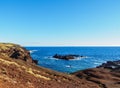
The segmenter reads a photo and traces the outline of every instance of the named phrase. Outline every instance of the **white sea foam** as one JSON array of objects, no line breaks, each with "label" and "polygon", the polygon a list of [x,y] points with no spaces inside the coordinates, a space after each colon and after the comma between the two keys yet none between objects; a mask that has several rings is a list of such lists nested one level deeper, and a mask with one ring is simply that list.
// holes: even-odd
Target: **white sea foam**
[{"label": "white sea foam", "polygon": [[39,50],[31,50],[28,52],[33,53],[37,51]]},{"label": "white sea foam", "polygon": [[94,62],[96,63],[93,64],[98,65],[102,63],[100,63]]},{"label": "white sea foam", "polygon": [[51,56],[46,56],[43,58],[47,59],[58,60],[60,60]]},{"label": "white sea foam", "polygon": [[77,68],[73,65],[65,65],[66,68]]},{"label": "white sea foam", "polygon": [[89,58],[91,57],[83,56],[85,57],[77,57],[74,59],[69,59],[72,60],[79,60]]},{"label": "white sea foam", "polygon": [[64,67],[71,68],[71,65],[67,65]]}]

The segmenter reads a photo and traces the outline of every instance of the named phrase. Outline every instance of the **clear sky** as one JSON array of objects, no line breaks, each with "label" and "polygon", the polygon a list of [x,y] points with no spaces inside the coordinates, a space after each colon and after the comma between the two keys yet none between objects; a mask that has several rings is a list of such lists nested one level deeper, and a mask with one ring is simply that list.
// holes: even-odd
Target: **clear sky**
[{"label": "clear sky", "polygon": [[116,45],[120,45],[120,0],[0,0],[0,42],[10,42],[20,44],[26,46],[30,46],[34,45],[41,46],[57,46],[55,45],[62,46],[68,46],[66,45],[73,46],[78,46],[89,45],[87,46],[94,45],[109,45],[111,46]]}]

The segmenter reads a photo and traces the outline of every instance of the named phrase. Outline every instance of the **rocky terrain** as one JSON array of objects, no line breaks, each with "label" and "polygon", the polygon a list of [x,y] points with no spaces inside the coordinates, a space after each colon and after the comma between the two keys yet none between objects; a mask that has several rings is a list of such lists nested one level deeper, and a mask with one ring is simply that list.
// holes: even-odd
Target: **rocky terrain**
[{"label": "rocky terrain", "polygon": [[[41,67],[36,65],[37,61],[32,59],[29,52],[25,49],[18,45],[7,43],[1,43],[0,46],[0,88],[120,88],[120,71],[116,69],[106,68],[102,66],[101,66],[97,68],[85,70],[83,71],[79,71],[75,73],[71,74],[66,74],[58,72]],[[106,66],[105,63],[104,66]]]},{"label": "rocky terrain", "polygon": [[88,69],[86,70],[80,71],[73,73],[75,75],[81,79],[85,79],[94,83],[98,84],[98,85],[102,87],[100,88],[120,88],[120,60],[118,61],[109,61],[106,63],[104,63],[96,68],[92,69]]}]

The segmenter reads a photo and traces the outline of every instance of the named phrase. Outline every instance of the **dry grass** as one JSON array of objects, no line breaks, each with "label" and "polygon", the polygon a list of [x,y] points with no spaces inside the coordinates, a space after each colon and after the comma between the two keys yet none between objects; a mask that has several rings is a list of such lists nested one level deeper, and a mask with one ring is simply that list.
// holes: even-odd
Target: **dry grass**
[{"label": "dry grass", "polygon": [[27,72],[35,76],[36,77],[42,78],[46,80],[52,80],[50,78],[43,76],[39,74],[35,74],[32,69],[33,68],[29,68],[28,70],[27,68]]},{"label": "dry grass", "polygon": [[4,51],[9,49],[10,47],[14,47],[14,44],[10,43],[0,43],[0,51]]},{"label": "dry grass", "polygon": [[47,80],[52,80],[50,78],[43,76],[39,74],[37,74],[33,73],[35,72],[35,71],[38,72],[37,70],[34,70],[34,72],[33,71],[33,69],[32,68],[28,68],[24,66],[22,66],[15,62],[5,60],[0,58],[0,63],[7,65],[7,66],[14,65],[18,68],[20,68],[24,70],[26,70],[24,71],[36,77],[41,78]]}]

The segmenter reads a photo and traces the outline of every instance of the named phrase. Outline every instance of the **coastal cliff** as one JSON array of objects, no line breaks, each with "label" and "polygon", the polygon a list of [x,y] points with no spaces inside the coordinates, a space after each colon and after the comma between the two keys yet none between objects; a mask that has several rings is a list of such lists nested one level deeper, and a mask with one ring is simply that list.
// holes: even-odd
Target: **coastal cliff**
[{"label": "coastal cliff", "polygon": [[[100,67],[77,72],[72,74],[66,74],[58,72],[45,68],[41,67],[36,65],[34,61],[36,61],[31,58],[29,51],[28,51],[24,48],[18,45],[9,43],[1,43],[0,46],[0,88],[120,88],[120,76],[119,71],[115,69],[105,68],[102,66],[100,66]],[[104,66],[106,66],[105,63]]]},{"label": "coastal cliff", "polygon": [[17,59],[22,60],[29,63],[33,63],[33,61],[30,55],[29,51],[28,51],[24,48],[18,45],[17,45],[10,43],[0,43],[0,55],[6,56],[13,59]]}]

